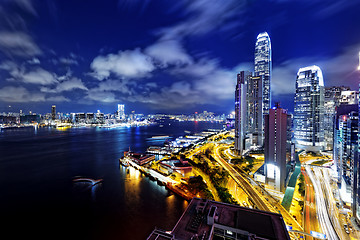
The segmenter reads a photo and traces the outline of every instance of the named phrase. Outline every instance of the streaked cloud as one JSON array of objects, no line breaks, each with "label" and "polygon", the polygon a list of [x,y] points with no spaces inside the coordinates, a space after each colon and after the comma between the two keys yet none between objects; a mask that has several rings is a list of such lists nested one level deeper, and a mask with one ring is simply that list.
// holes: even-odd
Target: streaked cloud
[{"label": "streaked cloud", "polygon": [[57,83],[56,77],[55,74],[54,74],[39,67],[34,70],[27,72],[17,71],[19,72],[13,72],[12,75],[15,79],[15,80],[30,84],[48,85],[52,85]]},{"label": "streaked cloud", "polygon": [[81,79],[74,77],[71,78],[71,79],[63,81],[57,84],[58,85],[54,88],[42,87],[40,90],[43,92],[53,93],[57,93],[67,91],[71,91],[77,89],[85,90],[87,91],[88,89],[84,84]]},{"label": "streaked cloud", "polygon": [[141,52],[142,51],[138,48],[134,50],[130,50],[120,51],[116,54],[109,54],[105,56],[99,56],[95,58],[92,62],[90,67],[93,71],[92,75],[99,80],[103,80],[110,77],[111,73],[120,78],[138,78],[145,77],[155,69],[155,67],[150,57]]},{"label": "streaked cloud", "polygon": [[172,65],[191,64],[193,61],[192,57],[188,54],[179,41],[173,40],[165,40],[163,41],[161,40],[150,46],[145,49],[145,53],[156,61],[161,63],[164,66]]},{"label": "streaked cloud", "polygon": [[45,101],[45,94],[39,93],[32,93],[25,88],[24,87],[20,87],[6,86],[7,87],[0,88],[0,99],[1,101],[10,102],[41,102]]},{"label": "streaked cloud", "polygon": [[19,32],[1,31],[0,34],[0,51],[7,55],[14,55],[24,57],[28,57],[38,55],[40,55],[42,52],[35,42],[33,40],[31,36],[24,32]]}]

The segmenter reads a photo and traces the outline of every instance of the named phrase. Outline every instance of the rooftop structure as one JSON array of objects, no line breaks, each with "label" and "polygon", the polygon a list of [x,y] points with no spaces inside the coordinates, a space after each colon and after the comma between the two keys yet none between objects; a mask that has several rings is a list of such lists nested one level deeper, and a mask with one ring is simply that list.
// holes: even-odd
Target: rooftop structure
[{"label": "rooftop structure", "polygon": [[125,151],[124,153],[124,157],[126,157],[133,161],[134,162],[141,166],[150,162],[154,160],[155,160],[155,155],[145,154],[137,153],[129,151]]},{"label": "rooftop structure", "polygon": [[192,171],[192,166],[189,164],[187,159],[180,158],[180,160],[178,159],[169,159],[163,160],[159,162],[160,166],[161,167],[163,171],[167,172],[167,174],[170,174],[174,172],[178,172],[180,174],[184,177],[189,177]]},{"label": "rooftop structure", "polygon": [[193,198],[189,205],[171,232],[155,229],[147,239],[152,240],[158,239],[165,240],[200,239],[208,240],[227,239],[255,239],[270,240],[281,239],[290,239],[285,224],[281,215],[274,213],[257,210],[219,202],[196,198]]}]

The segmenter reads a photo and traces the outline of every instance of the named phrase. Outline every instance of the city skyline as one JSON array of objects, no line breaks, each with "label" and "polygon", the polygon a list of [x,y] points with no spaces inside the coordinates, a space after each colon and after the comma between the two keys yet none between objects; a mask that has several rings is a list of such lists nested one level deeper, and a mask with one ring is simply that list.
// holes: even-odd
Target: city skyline
[{"label": "city skyline", "polygon": [[[323,70],[325,86],[350,86],[352,90],[357,90],[357,67],[360,35],[356,29],[358,2],[342,2],[341,6],[330,1],[273,2],[257,1],[250,3],[234,1],[207,4],[203,1],[183,1],[174,6],[166,2],[114,1],[103,3],[91,0],[87,4],[50,1],[42,4],[38,1],[6,1],[1,4],[2,15],[0,25],[3,29],[0,34],[0,111],[47,112],[53,104],[63,112],[95,111],[99,109],[103,112],[113,112],[115,104],[124,103],[128,109],[146,113],[188,113],[206,110],[226,114],[233,111],[233,90],[236,84],[236,74],[241,70],[253,71],[254,67],[254,44],[259,33],[267,31],[271,39],[273,72],[271,85],[272,103],[279,100],[282,106],[292,112],[297,69],[304,66],[317,65]],[[308,34],[317,36],[309,39]],[[261,15],[262,19],[254,17]]]}]

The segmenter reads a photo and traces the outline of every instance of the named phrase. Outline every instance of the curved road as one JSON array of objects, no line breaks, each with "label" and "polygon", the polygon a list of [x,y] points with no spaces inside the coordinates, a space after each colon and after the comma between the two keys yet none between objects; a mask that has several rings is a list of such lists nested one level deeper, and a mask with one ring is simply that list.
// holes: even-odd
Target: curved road
[{"label": "curved road", "polygon": [[292,226],[295,230],[303,231],[303,230],[299,223],[294,219],[292,217],[282,206],[282,205],[278,203],[273,205],[268,202],[249,182],[249,181],[240,174],[226,161],[222,158],[219,152],[220,147],[215,145],[214,157],[217,162],[228,171],[230,175],[249,197],[256,207],[261,210],[279,213],[283,216],[285,223]]}]

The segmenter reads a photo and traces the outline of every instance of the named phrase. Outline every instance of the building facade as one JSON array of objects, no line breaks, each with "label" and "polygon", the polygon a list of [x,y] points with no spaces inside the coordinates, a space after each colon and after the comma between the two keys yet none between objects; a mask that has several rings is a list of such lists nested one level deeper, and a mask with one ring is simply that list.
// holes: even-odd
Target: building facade
[{"label": "building facade", "polygon": [[56,105],[52,105],[51,112],[51,119],[54,121],[56,118]]},{"label": "building facade", "polygon": [[272,60],[271,43],[270,38],[267,32],[263,32],[257,36],[257,40],[255,46],[255,67],[254,76],[263,76],[262,83],[262,87],[263,105],[262,103],[263,110],[263,114],[268,114],[271,106],[271,81],[272,63],[271,58]]},{"label": "building facade", "polygon": [[247,125],[247,129],[249,140],[249,145],[253,145],[262,146],[263,144],[263,133],[264,127],[263,129],[264,124],[263,117],[264,117],[263,110],[263,76],[253,76],[249,78],[247,96],[247,112],[248,116]]},{"label": "building facade", "polygon": [[245,149],[245,139],[247,131],[248,122],[247,105],[248,107],[247,97],[248,83],[251,77],[251,72],[247,71],[241,71],[237,76],[237,83],[235,93],[235,149],[240,156]]},{"label": "building facade", "polygon": [[[352,206],[352,210],[353,216],[358,224],[360,225],[360,155],[359,157],[360,151],[359,152],[360,144],[360,139],[358,136],[358,145],[355,149],[355,154],[353,170],[353,179]],[[358,131],[360,128],[360,119],[359,117],[358,126]],[[359,53],[359,71],[360,69],[360,51]],[[360,110],[360,104],[358,104],[358,113]],[[360,90],[360,86],[359,84],[359,88]]]},{"label": "building facade", "polygon": [[266,183],[274,188],[275,190],[285,192],[286,165],[287,134],[288,126],[288,115],[286,110],[281,108],[278,104],[277,106],[269,110],[269,114],[265,115],[265,137],[264,141],[265,159],[265,171]]},{"label": "building facade", "polygon": [[316,152],[325,148],[323,123],[324,119],[324,82],[321,69],[317,66],[310,66],[308,67],[300,68],[297,74],[296,85],[296,89],[294,103],[295,103],[294,110],[294,140],[297,148],[303,149]]},{"label": "building facade", "polygon": [[336,110],[337,108],[340,104],[340,99],[342,99],[342,92],[345,91],[349,91],[351,87],[339,86],[334,86],[330,87],[326,87],[325,89],[324,106],[324,133],[325,149],[328,150],[333,150],[333,145],[334,133]]},{"label": "building facade", "polygon": [[125,105],[123,104],[118,104],[117,117],[118,120],[124,120],[125,118]]}]

